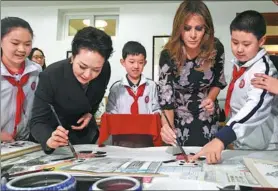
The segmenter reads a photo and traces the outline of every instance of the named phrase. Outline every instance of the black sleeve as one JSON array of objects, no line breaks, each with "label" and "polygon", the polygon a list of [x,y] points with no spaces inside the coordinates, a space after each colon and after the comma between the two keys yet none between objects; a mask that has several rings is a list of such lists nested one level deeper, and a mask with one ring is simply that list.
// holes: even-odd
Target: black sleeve
[{"label": "black sleeve", "polygon": [[217,39],[215,41],[215,45],[216,53],[215,62],[213,67],[214,75],[214,79],[211,85],[211,87],[219,87],[220,89],[224,89],[226,86],[227,85],[224,73],[224,68],[225,58],[224,47],[222,43]]},{"label": "black sleeve", "polygon": [[34,101],[32,110],[32,114],[30,122],[30,130],[32,135],[41,145],[43,150],[48,154],[52,153],[55,149],[49,149],[46,145],[47,140],[51,137],[51,135],[54,130],[48,122],[49,122],[52,115],[51,109],[50,108],[49,103],[52,104],[54,95],[53,90],[48,74],[44,71],[45,72],[40,73],[39,82],[36,90],[35,93]]},{"label": "black sleeve", "polygon": [[110,80],[111,74],[111,70],[110,63],[107,61],[104,66],[103,71],[100,75],[101,75],[99,80],[100,80],[99,82],[103,84],[103,91],[101,93],[97,102],[97,104],[96,104],[92,107],[92,111],[91,113],[94,117],[94,115],[98,109],[99,105],[101,102],[105,94],[105,92],[107,88],[108,84]]}]

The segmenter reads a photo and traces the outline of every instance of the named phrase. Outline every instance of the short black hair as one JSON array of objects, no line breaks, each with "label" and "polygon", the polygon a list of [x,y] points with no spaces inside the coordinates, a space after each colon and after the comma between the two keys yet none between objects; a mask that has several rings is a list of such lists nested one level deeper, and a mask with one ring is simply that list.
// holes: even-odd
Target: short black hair
[{"label": "short black hair", "polygon": [[232,33],[232,31],[237,31],[235,30],[242,31],[252,33],[255,37],[256,35],[257,40],[260,40],[266,33],[266,22],[263,16],[263,15],[256,11],[252,10],[249,10],[239,13],[231,23],[230,26],[230,33]]},{"label": "short black hair", "polygon": [[108,59],[111,55],[113,50],[111,37],[108,35],[103,31],[93,27],[89,26],[90,27],[85,27],[77,32],[72,41],[72,53],[73,57],[74,57],[79,53],[80,49],[87,49],[89,50],[98,52],[101,56],[103,56],[105,60],[109,60]]},{"label": "short black hair", "polygon": [[29,23],[26,21],[18,17],[6,17],[2,19],[1,20],[1,40],[7,34],[14,28],[16,28],[20,27],[28,30],[33,38],[33,31]]},{"label": "short black hair", "polygon": [[129,55],[137,55],[142,54],[145,58],[146,60],[146,50],[144,46],[140,43],[136,41],[128,41],[124,46],[122,50],[122,58],[125,59]]},{"label": "short black hair", "polygon": [[[31,60],[32,60],[33,55],[35,51],[37,51],[41,52],[42,56],[45,57],[45,56],[42,50],[36,47],[32,48],[32,49],[28,57],[30,61]],[[46,67],[46,64],[44,59],[44,63],[42,67],[43,71]]]}]

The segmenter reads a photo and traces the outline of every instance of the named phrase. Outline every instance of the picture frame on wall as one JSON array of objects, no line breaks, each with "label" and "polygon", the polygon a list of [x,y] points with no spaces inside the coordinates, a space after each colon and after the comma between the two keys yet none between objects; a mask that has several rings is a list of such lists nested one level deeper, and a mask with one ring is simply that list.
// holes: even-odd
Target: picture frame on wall
[{"label": "picture frame on wall", "polygon": [[160,36],[153,36],[153,42],[152,59],[152,80],[155,80],[153,81],[158,82],[159,78],[159,64],[160,54],[164,47],[168,41],[170,36],[168,35],[162,35]]},{"label": "picture frame on wall", "polygon": [[66,58],[68,58],[72,56],[72,51],[67,51],[66,54]]},{"label": "picture frame on wall", "polygon": [[97,124],[100,124],[101,120],[101,116],[105,113],[106,109],[106,106],[108,101],[108,97],[106,96],[104,96],[100,104],[99,103],[99,107],[94,116],[95,116],[95,117]]}]

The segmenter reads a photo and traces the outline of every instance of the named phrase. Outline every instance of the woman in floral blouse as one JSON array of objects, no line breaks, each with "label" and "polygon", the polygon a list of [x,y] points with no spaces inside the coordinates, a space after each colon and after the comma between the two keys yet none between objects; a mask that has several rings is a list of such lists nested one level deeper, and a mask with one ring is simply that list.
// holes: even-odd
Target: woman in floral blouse
[{"label": "woman in floral blouse", "polygon": [[162,139],[166,143],[174,145],[179,141],[184,146],[203,146],[211,140],[218,129],[218,125],[220,110],[217,100],[217,97],[221,89],[225,88],[226,84],[224,73],[224,48],[220,41],[214,37],[214,29],[210,13],[206,5],[201,1],[184,1],[179,7],[174,18],[172,35],[161,53],[159,64],[160,65],[159,88],[159,100],[160,104],[171,124],[176,130],[172,130],[167,123],[164,117],[162,119],[163,126],[161,132]]}]

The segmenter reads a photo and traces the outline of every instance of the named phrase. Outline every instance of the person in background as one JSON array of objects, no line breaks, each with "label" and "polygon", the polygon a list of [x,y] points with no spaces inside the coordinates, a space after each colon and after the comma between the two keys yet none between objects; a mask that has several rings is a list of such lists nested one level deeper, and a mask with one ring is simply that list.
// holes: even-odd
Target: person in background
[{"label": "person in background", "polygon": [[38,78],[41,68],[38,64],[32,62],[28,59],[26,59],[32,48],[33,30],[27,21],[17,17],[6,17],[1,20],[1,142],[12,142],[16,140],[28,140],[30,131],[27,125],[30,117],[34,96],[35,90],[38,83]]},{"label": "person in background", "polygon": [[138,42],[132,41],[128,41],[124,46],[122,52],[122,58],[120,61],[127,73],[121,80],[117,81],[111,86],[108,98],[108,102],[106,108],[106,113],[119,114],[149,114],[160,113],[160,107],[158,102],[157,91],[157,87],[154,81],[145,77],[142,73],[145,66],[147,62],[146,59],[146,51],[143,45]]},{"label": "person in background", "polygon": [[219,127],[220,108],[218,104],[217,97],[221,89],[225,88],[226,84],[224,73],[224,48],[221,42],[214,37],[214,28],[211,15],[206,5],[201,1],[186,1],[181,3],[175,15],[171,37],[161,53],[159,64],[160,68],[159,83],[159,102],[162,110],[164,110],[171,126],[176,130],[171,129],[171,128],[163,116],[162,121],[162,126],[161,135],[164,142],[169,144],[176,145],[178,140],[181,146],[202,146],[212,140]]},{"label": "person in background", "polygon": [[33,47],[28,57],[30,60],[35,62],[39,64],[42,68],[43,71],[46,67],[45,60],[45,56],[42,50],[38,48],[35,47],[34,49]]},{"label": "person in background", "polygon": [[230,116],[230,118],[224,127],[216,134],[214,139],[203,147],[199,153],[192,157],[192,161],[205,154],[207,163],[212,164],[221,162],[221,152],[232,142],[234,149],[265,150],[278,150],[278,119],[277,115],[278,107],[278,99],[272,94],[265,90],[254,87],[251,83],[251,81],[256,73],[263,74],[277,78],[277,71],[269,57],[266,50],[262,47],[265,41],[266,27],[266,23],[263,16],[259,12],[252,10],[247,10],[237,15],[230,25],[232,51],[235,57],[233,69],[233,77],[230,83],[225,104],[225,110],[226,116]]},{"label": "person in background", "polygon": [[[274,94],[278,95],[278,79],[276,78],[274,78],[265,74],[256,73],[255,76],[257,78],[253,78],[251,81],[251,84],[256,87],[259,88],[264,89]],[[278,56],[276,55],[271,55],[269,56],[276,68],[278,71]]]},{"label": "person in background", "polygon": [[[104,32],[93,27],[85,27],[77,32],[72,41],[72,56],[67,59],[59,61],[47,67],[40,75],[40,80],[35,95],[34,103],[32,111],[32,116],[30,123],[31,133],[35,140],[41,144],[44,151],[48,154],[52,153],[58,147],[68,145],[68,140],[73,144],[91,144],[95,143],[98,137],[98,129],[94,115],[97,110],[99,105],[103,98],[110,79],[111,71],[110,64],[108,60],[113,50],[111,37]],[[62,126],[58,123],[57,119],[51,109],[50,105],[52,105],[57,114],[58,118],[61,122]]]}]

